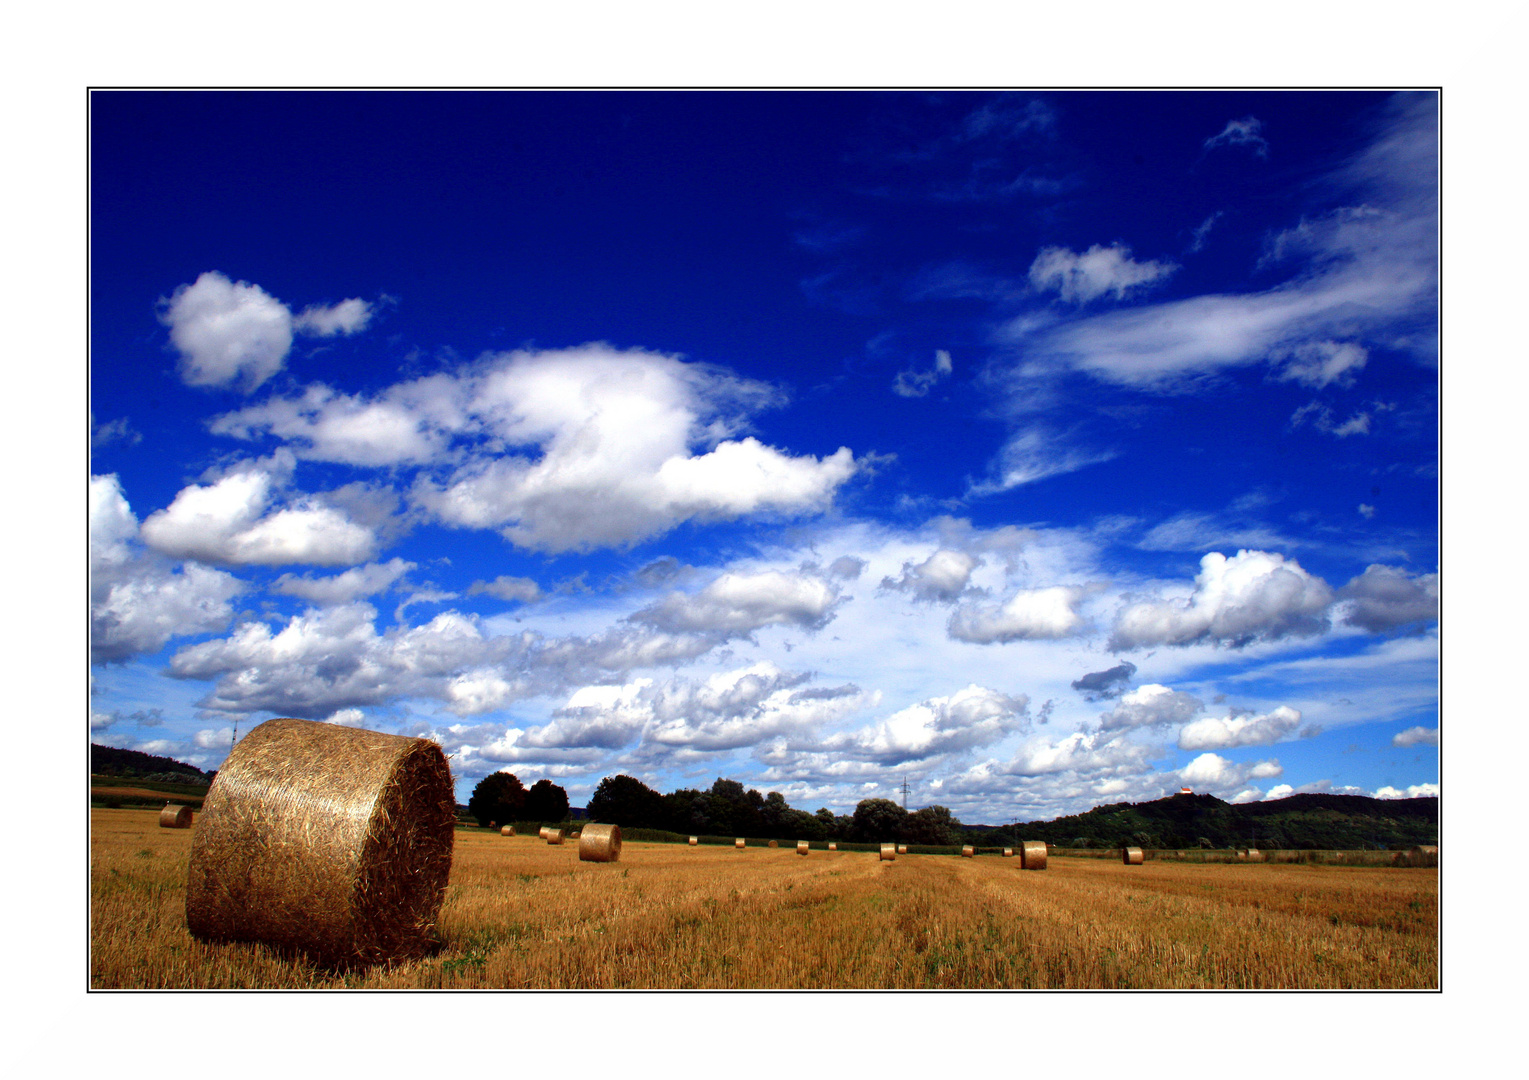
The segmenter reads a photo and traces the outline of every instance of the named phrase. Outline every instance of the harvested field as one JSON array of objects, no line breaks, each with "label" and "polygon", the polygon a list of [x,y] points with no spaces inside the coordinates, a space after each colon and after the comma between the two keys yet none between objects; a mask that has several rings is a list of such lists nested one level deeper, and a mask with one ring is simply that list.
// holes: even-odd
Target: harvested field
[{"label": "harvested field", "polygon": [[185,884],[192,831],[159,830],[154,810],[92,810],[91,986],[96,987],[744,988],[755,987],[1037,987],[1436,988],[1438,872],[1432,869],[1281,864],[1204,864],[1155,861],[1127,869],[1116,859],[1051,857],[1047,873],[1023,873],[1015,860],[932,857],[882,862],[874,852],[821,852],[802,860],[790,849],[752,849],[743,857],[729,847],[625,843],[620,863],[581,863],[573,845],[507,844],[485,830],[458,830],[449,888],[440,921],[442,948],[425,959],[336,976],[249,943],[209,944],[192,940],[185,927]]}]

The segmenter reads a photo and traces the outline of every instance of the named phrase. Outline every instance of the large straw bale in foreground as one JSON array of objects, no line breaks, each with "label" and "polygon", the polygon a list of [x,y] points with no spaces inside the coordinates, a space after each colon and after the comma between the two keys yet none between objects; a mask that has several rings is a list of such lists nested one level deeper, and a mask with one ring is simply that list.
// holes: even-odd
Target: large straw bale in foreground
[{"label": "large straw bale in foreground", "polygon": [[879,861],[895,861],[897,852],[896,845],[884,843],[880,845]]},{"label": "large straw bale in foreground", "polygon": [[210,788],[192,844],[186,905],[188,929],[200,939],[264,942],[279,949],[300,949],[326,968],[346,968],[420,956],[431,946],[451,867],[455,805],[450,769],[440,748],[431,741],[296,719],[275,719],[257,726],[230,752]]},{"label": "large straw bale in foreground", "polygon": [[1022,841],[1019,848],[1022,869],[1033,870],[1045,870],[1047,865],[1047,844],[1042,841]]},{"label": "large straw bale in foreground", "polygon": [[1124,865],[1142,865],[1144,862],[1144,852],[1142,848],[1133,846],[1129,846],[1122,849],[1122,856]]},{"label": "large straw bale in foreground", "polygon": [[614,862],[619,860],[622,843],[619,825],[595,824],[583,827],[579,835],[579,857],[580,861]]},{"label": "large straw bale in foreground", "polygon": [[160,827],[179,829],[191,827],[193,819],[193,812],[191,807],[167,802],[166,806],[160,811],[159,822]]}]

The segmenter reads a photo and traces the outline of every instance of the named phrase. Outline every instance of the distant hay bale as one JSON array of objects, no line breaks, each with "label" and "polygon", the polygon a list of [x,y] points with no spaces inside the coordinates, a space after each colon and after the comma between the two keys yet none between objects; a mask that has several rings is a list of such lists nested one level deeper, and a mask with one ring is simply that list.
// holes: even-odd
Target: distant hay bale
[{"label": "distant hay bale", "polygon": [[1128,865],[1141,865],[1144,861],[1144,853],[1142,848],[1133,846],[1129,846],[1122,849],[1123,864]]},{"label": "distant hay bale", "polygon": [[546,831],[546,840],[549,845],[562,845],[565,839],[562,830],[548,828]]},{"label": "distant hay bale", "polygon": [[340,970],[424,955],[432,945],[451,867],[455,810],[452,776],[442,749],[431,741],[296,719],[273,719],[254,728],[230,752],[209,789],[190,853],[186,909],[188,930],[200,940],[251,941],[305,953],[322,966]]},{"label": "distant hay bale", "polygon": [[505,825],[500,830],[502,836],[511,837],[515,836],[514,826]]},{"label": "distant hay bale", "polygon": [[1002,857],[1012,857],[1013,853],[1013,849],[1009,847],[1002,848]]},{"label": "distant hay bale", "polygon": [[568,835],[568,839],[581,839],[581,831],[576,830],[569,834]]},{"label": "distant hay bale", "polygon": [[905,844],[899,844],[897,847],[897,854],[904,855],[908,854],[908,846]]},{"label": "distant hay bale", "polygon": [[538,834],[538,838],[544,840],[548,838],[548,835],[551,830],[544,826],[539,828]]},{"label": "distant hay bale", "polygon": [[809,849],[809,845],[807,841],[800,841],[797,843],[796,850],[797,854],[801,856],[807,856]]},{"label": "distant hay bale", "polygon": [[975,855],[975,848],[971,845],[964,845],[961,849],[961,856],[964,858],[973,858]]},{"label": "distant hay bale", "polygon": [[777,848],[779,843],[775,840],[769,840],[767,846],[771,848]]},{"label": "distant hay bale", "polygon": [[879,861],[895,861],[897,853],[896,845],[884,843],[880,845]]},{"label": "distant hay bale", "polygon": [[615,862],[619,860],[622,843],[620,826],[603,824],[594,824],[583,827],[579,834],[579,861],[608,862]]},{"label": "distant hay bale", "polygon": [[837,846],[836,842],[830,842],[828,845],[828,851],[837,851]]},{"label": "distant hay bale", "polygon": [[737,838],[735,841],[735,849],[744,849],[746,845],[744,838]]},{"label": "distant hay bale", "polygon": [[183,805],[178,805],[167,802],[165,807],[161,811],[159,817],[159,827],[177,829],[190,828],[193,820],[193,812],[191,807]]},{"label": "distant hay bale", "polygon": [[1408,853],[1408,865],[1415,867],[1438,867],[1438,845],[1423,845],[1413,847]]},{"label": "distant hay bale", "polygon": [[1039,841],[1022,841],[1019,848],[1022,868],[1029,870],[1045,870],[1047,865],[1047,846],[1045,842]]},{"label": "distant hay bale", "polygon": [[690,836],[688,839],[689,846],[697,846],[699,842],[698,837],[694,836]]},{"label": "distant hay bale", "polygon": [[1242,857],[1245,861],[1254,862],[1266,862],[1268,857],[1265,853],[1255,848],[1249,848],[1243,853]]}]

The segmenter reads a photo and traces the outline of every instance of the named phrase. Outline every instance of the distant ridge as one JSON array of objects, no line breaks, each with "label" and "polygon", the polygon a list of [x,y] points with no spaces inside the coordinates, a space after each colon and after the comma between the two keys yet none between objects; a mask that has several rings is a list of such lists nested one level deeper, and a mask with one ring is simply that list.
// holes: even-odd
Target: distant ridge
[{"label": "distant ridge", "polygon": [[1349,850],[1396,848],[1438,842],[1438,797],[1387,800],[1351,795],[1301,793],[1274,800],[1233,805],[1208,794],[1177,794],[1148,802],[1105,805],[1081,814],[1019,825],[1018,833],[1062,847],[1116,847],[1128,843],[1150,848],[1237,847],[1259,846],[1271,848]]},{"label": "distant ridge", "polygon": [[91,743],[91,773],[97,775],[178,781],[183,783],[210,784],[214,774],[171,758]]}]

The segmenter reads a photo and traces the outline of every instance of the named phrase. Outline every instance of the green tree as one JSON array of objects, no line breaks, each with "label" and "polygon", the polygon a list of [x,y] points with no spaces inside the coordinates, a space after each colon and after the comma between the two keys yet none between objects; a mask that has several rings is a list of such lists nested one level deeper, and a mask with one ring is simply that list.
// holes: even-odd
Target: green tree
[{"label": "green tree", "polygon": [[522,819],[533,821],[562,821],[568,815],[569,803],[565,789],[544,778],[538,781],[527,791],[522,812]]},{"label": "green tree", "polygon": [[855,840],[862,842],[891,842],[901,837],[908,814],[899,804],[887,799],[873,798],[863,800],[857,804],[853,816],[853,832]]},{"label": "green tree", "polygon": [[602,779],[589,800],[586,811],[588,818],[592,821],[618,825],[624,828],[639,827],[660,827],[663,823],[664,797],[634,777],[623,774]]},{"label": "green tree", "polygon": [[921,809],[907,816],[903,831],[906,842],[930,845],[948,845],[954,843],[957,830],[962,827],[946,807],[936,805]]},{"label": "green tree", "polygon": [[526,789],[514,774],[506,772],[495,772],[484,778],[475,786],[468,805],[468,812],[486,827],[490,822],[507,823],[519,819],[527,797]]}]

